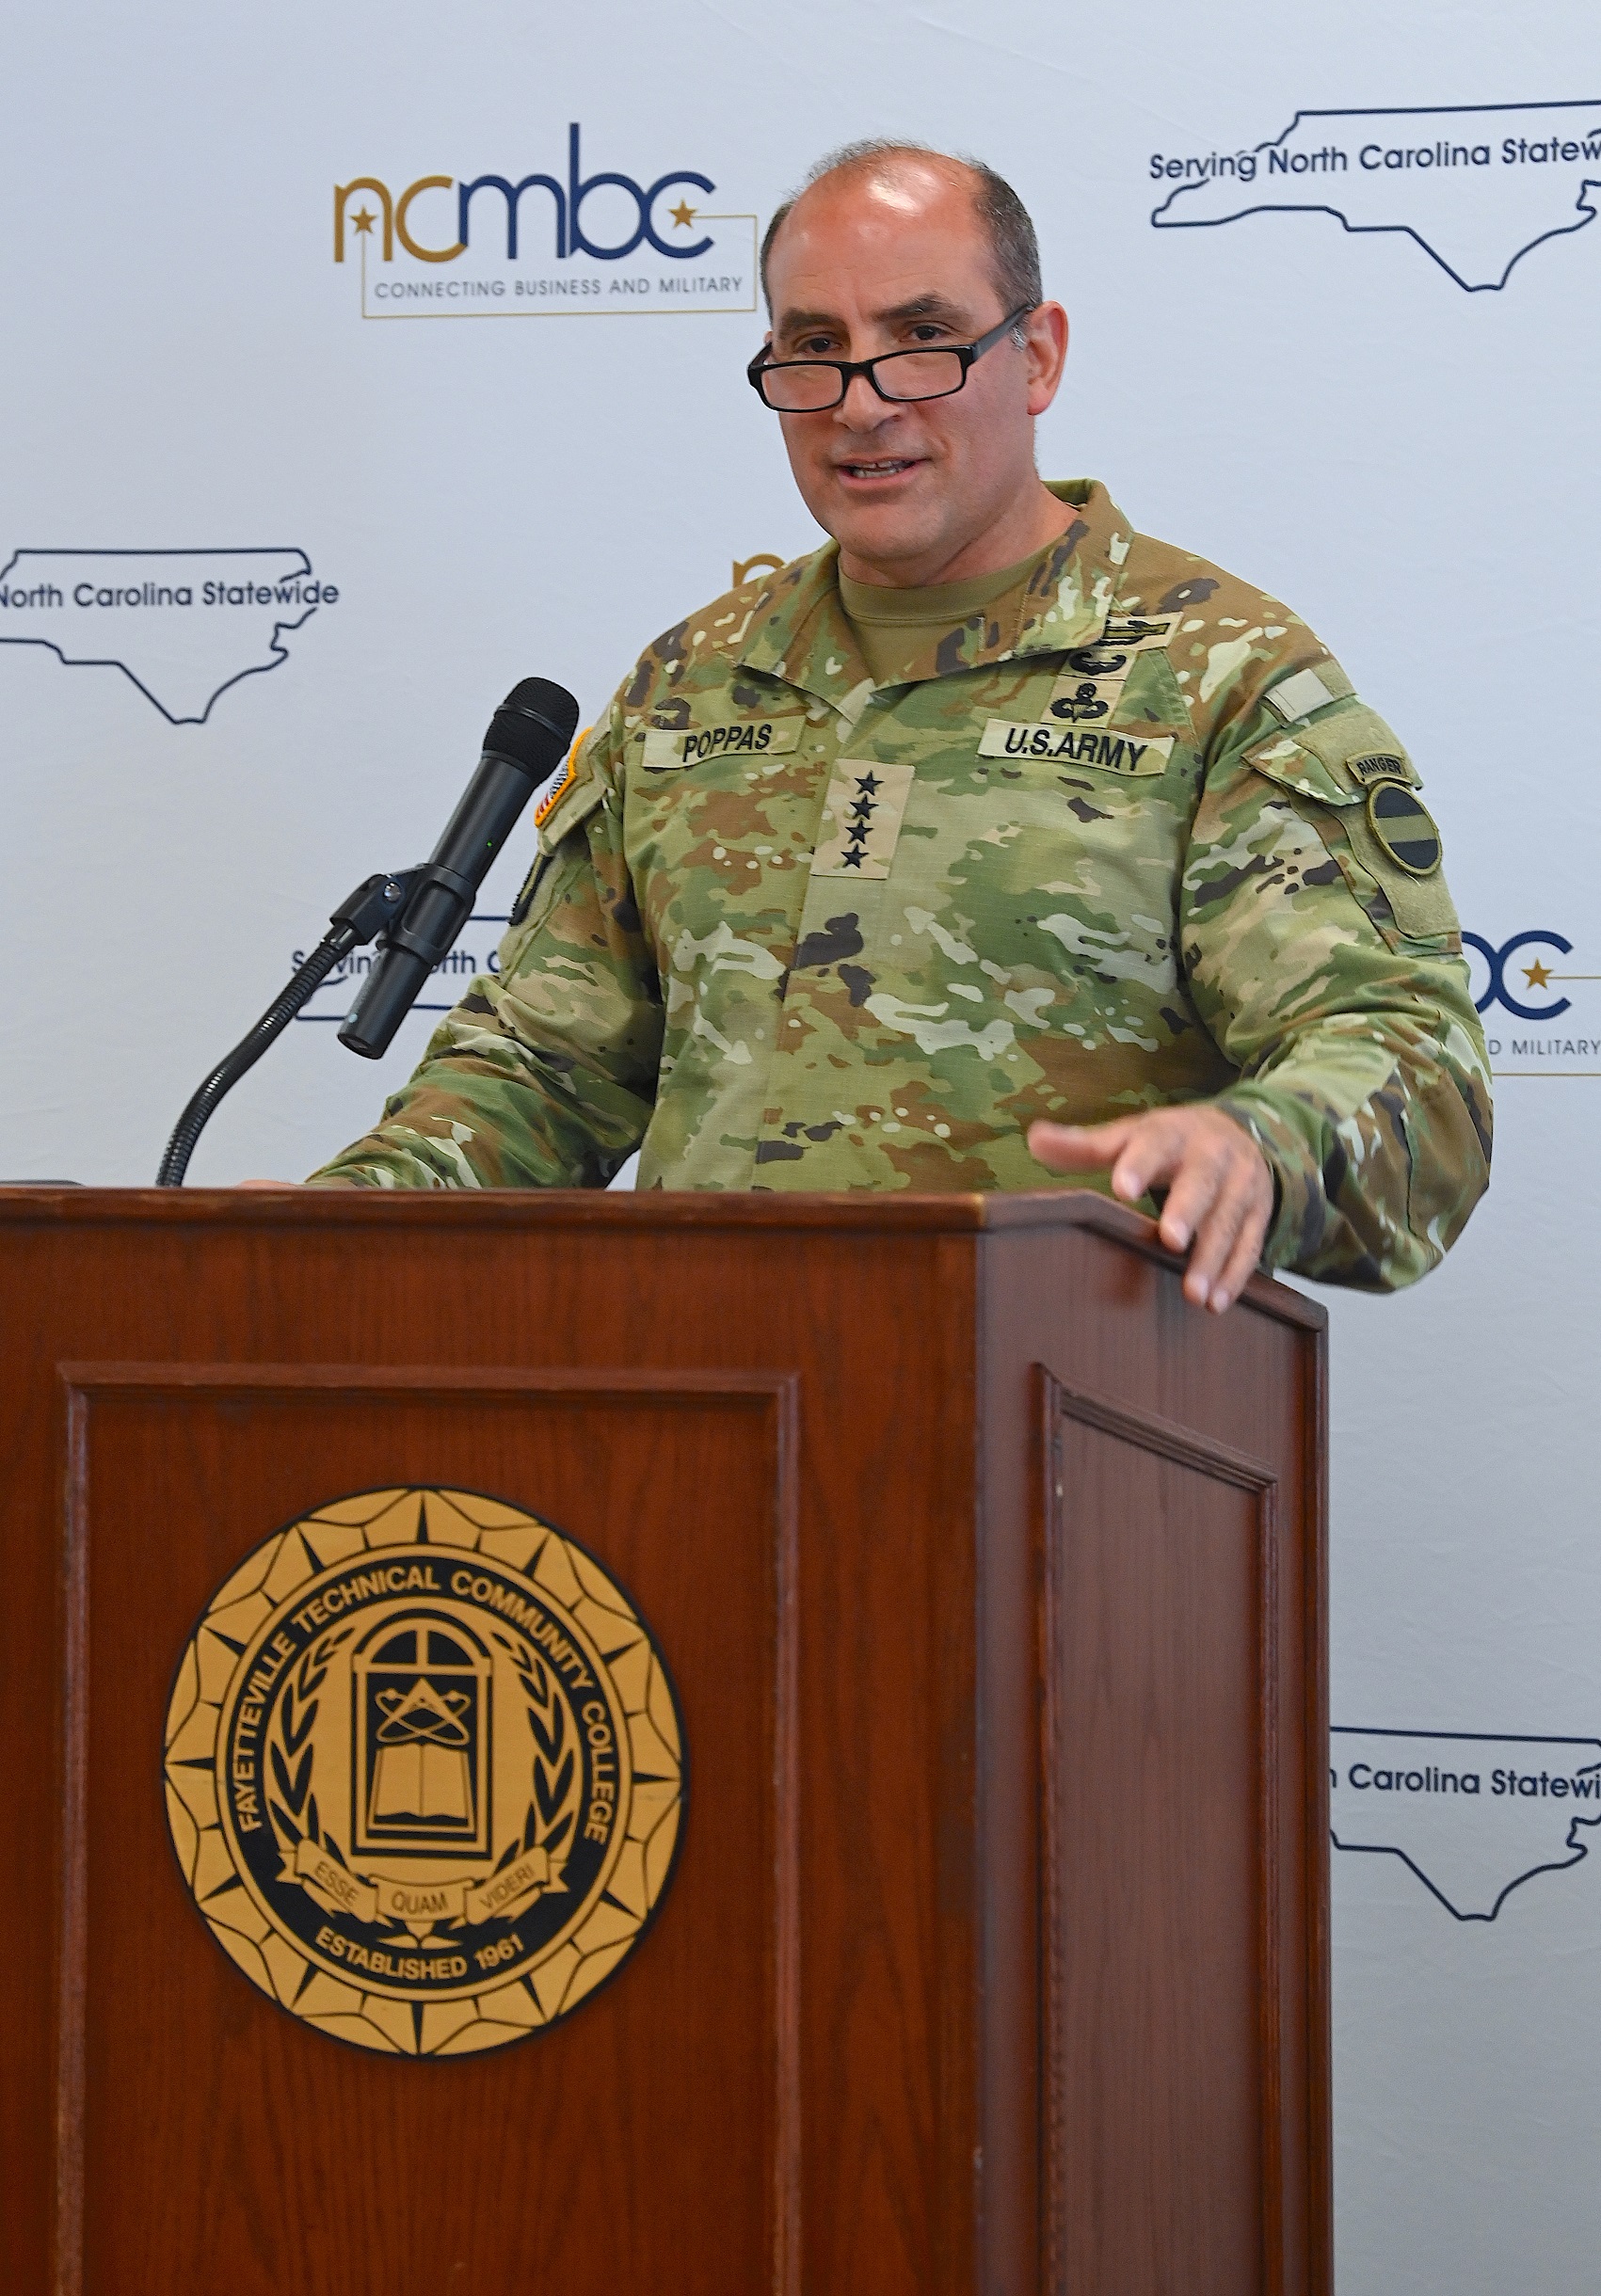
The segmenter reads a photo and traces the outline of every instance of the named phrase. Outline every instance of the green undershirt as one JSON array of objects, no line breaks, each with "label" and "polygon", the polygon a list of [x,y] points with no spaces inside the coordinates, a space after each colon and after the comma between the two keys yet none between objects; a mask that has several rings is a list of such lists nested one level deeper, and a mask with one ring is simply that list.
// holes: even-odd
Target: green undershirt
[{"label": "green undershirt", "polygon": [[956,582],[922,587],[902,588],[861,582],[841,573],[838,577],[841,605],[854,629],[864,660],[877,685],[899,682],[934,653],[939,640],[972,615],[1015,593],[1019,612],[1024,584],[1044,554],[1057,545],[1053,541],[1012,566]]}]

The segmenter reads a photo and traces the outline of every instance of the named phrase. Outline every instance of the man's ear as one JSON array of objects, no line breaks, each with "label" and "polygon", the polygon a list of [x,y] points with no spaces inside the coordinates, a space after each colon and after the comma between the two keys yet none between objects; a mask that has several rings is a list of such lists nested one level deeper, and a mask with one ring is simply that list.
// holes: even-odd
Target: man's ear
[{"label": "man's ear", "polygon": [[1069,327],[1066,311],[1059,303],[1046,302],[1037,307],[1027,318],[1026,355],[1030,362],[1028,409],[1031,416],[1039,416],[1050,406],[1060,386],[1067,354]]}]

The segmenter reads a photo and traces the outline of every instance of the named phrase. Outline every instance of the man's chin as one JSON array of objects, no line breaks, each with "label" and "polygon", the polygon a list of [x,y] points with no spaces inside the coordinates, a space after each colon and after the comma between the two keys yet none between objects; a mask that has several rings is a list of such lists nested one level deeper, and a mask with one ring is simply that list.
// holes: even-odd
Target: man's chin
[{"label": "man's chin", "polygon": [[925,506],[888,502],[874,503],[854,499],[839,502],[831,518],[822,522],[837,540],[844,557],[864,562],[893,576],[896,567],[924,562],[937,540],[937,520],[930,518]]}]

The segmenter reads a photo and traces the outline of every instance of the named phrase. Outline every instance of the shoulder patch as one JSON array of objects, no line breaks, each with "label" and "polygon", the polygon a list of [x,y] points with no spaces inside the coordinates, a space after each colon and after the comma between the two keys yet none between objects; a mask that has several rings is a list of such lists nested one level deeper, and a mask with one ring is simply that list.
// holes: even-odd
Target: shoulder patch
[{"label": "shoulder patch", "polygon": [[1409,787],[1398,780],[1375,782],[1368,797],[1367,817],[1373,834],[1390,860],[1414,878],[1424,879],[1434,875],[1441,867],[1442,850],[1439,833],[1432,817]]},{"label": "shoulder patch", "polygon": [[574,743],[560,773],[548,787],[536,806],[535,821],[542,852],[553,853],[559,842],[600,803],[605,787],[595,773],[585,753],[591,729],[586,729]]},{"label": "shoulder patch", "polygon": [[579,756],[591,728],[583,728],[570,744],[565,761],[553,779],[550,781],[536,802],[534,819],[536,828],[541,828],[576,782]]}]

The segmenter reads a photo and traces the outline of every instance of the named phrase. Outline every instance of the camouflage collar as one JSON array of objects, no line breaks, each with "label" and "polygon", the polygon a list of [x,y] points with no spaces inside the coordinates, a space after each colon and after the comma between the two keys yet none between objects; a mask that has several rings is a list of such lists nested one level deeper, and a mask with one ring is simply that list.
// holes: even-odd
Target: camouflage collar
[{"label": "camouflage collar", "polygon": [[[1002,662],[1018,655],[1060,652],[1090,643],[1103,630],[1133,531],[1098,481],[1049,482],[1050,490],[1079,513],[1034,571],[1016,622],[975,617],[943,641],[927,675],[941,676]],[[837,708],[870,680],[840,598],[837,575],[838,545],[832,540],[814,553],[785,567],[760,594],[754,608],[751,635],[741,657],[743,665],[783,681]]]}]

